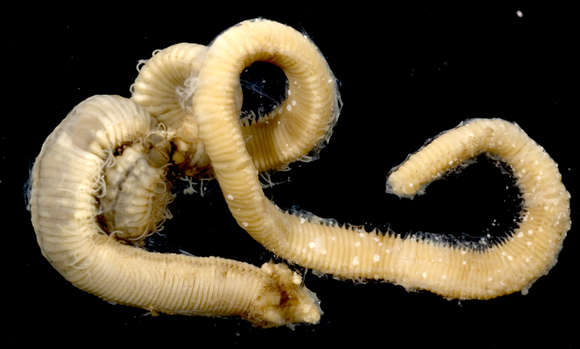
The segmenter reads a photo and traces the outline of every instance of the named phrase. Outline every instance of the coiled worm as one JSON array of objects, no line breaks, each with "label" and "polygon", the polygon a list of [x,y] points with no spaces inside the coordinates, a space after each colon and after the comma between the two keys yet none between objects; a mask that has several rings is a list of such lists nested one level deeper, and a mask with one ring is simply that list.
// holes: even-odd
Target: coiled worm
[{"label": "coiled worm", "polygon": [[[425,289],[449,298],[491,298],[525,289],[553,266],[570,224],[569,194],[564,187],[556,163],[516,125],[499,119],[474,119],[440,135],[389,174],[387,185],[391,193],[410,198],[444,172],[481,153],[488,153],[510,165],[523,196],[523,218],[513,235],[503,243],[481,250],[418,239],[356,230],[283,212],[265,197],[257,175],[262,171],[281,168],[303,157],[328,138],[341,106],[336,82],[324,58],[309,39],[292,28],[266,20],[244,21],[219,35],[208,47],[183,43],[159,52],[143,67],[135,83],[131,101],[117,96],[94,96],[79,104],[46,140],[33,168],[30,205],[33,223],[43,255],[71,284],[107,300],[164,313],[241,316],[259,326],[277,326],[297,322],[317,323],[321,315],[316,296],[302,285],[301,277],[282,264],[266,263],[260,268],[245,263],[214,257],[196,257],[148,252],[138,247],[145,237],[156,230],[167,216],[166,207],[172,198],[165,170],[173,166],[189,176],[206,170],[216,177],[231,213],[241,227],[266,248],[290,262],[341,278],[368,278],[385,280],[413,289]],[[239,119],[241,100],[239,77],[244,68],[256,61],[266,61],[281,67],[288,80],[287,98],[266,117],[241,125]]]}]

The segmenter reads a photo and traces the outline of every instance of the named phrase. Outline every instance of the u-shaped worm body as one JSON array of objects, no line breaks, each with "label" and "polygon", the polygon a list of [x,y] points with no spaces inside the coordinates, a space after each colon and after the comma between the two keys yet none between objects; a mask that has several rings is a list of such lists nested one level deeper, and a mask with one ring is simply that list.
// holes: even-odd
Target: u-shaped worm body
[{"label": "u-shaped worm body", "polygon": [[138,141],[155,129],[155,122],[146,111],[131,101],[115,96],[95,96],[78,105],[47,139],[35,163],[32,176],[31,207],[32,222],[43,254],[59,273],[77,287],[112,302],[135,306],[153,311],[175,314],[220,315],[239,315],[261,326],[280,325],[295,322],[317,322],[320,315],[316,299],[301,284],[301,278],[283,265],[268,263],[259,268],[241,262],[213,257],[199,258],[175,254],[152,253],[136,247],[125,245],[104,233],[98,222],[100,206],[95,193],[100,190],[98,182],[110,152],[125,144]]},{"label": "u-shaped worm body", "polygon": [[[306,36],[287,26],[265,20],[244,21],[221,34],[209,47],[183,43],[159,52],[143,68],[134,85],[132,100],[114,96],[94,96],[79,104],[47,138],[33,168],[30,203],[32,220],[42,254],[66,279],[79,288],[113,302],[171,314],[214,315],[239,315],[259,326],[276,326],[296,322],[317,322],[321,316],[316,297],[302,285],[301,277],[282,264],[265,263],[261,268],[233,260],[147,252],[126,242],[137,245],[167,217],[165,209],[171,198],[164,168],[175,165],[188,175],[209,169],[216,176],[230,211],[240,226],[264,247],[291,262],[342,278],[372,278],[393,282],[412,289],[426,289],[449,298],[489,298],[525,289],[553,265],[570,225],[569,197],[554,161],[516,125],[497,119],[479,119],[470,121],[437,137],[388,175],[388,190],[400,196],[413,196],[442,173],[479,154],[488,153],[510,164],[524,199],[522,219],[514,234],[503,243],[481,250],[374,232],[368,233],[286,213],[265,197],[257,173],[279,168],[301,158],[327,138],[340,108],[336,82],[323,56]],[[288,79],[287,99],[266,117],[241,126],[239,116],[241,106],[239,76],[243,69],[255,61],[266,61],[281,67]]]}]

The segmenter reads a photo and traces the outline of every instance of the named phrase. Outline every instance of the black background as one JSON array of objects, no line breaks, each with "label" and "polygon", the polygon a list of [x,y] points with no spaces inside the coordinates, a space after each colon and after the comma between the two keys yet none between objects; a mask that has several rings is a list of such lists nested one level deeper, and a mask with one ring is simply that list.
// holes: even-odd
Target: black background
[{"label": "black background", "polygon": [[[578,301],[575,290],[578,240],[574,223],[554,269],[535,283],[528,295],[515,294],[488,301],[449,301],[426,292],[409,293],[401,287],[385,283],[341,281],[307,272],[306,285],[320,297],[324,314],[319,325],[264,330],[253,328],[243,320],[172,316],[148,316],[143,310],[111,305],[68,284],[41,256],[24,202],[24,188],[30,168],[45,138],[76,104],[93,94],[118,94],[129,98],[129,87],[137,76],[136,63],[156,50],[181,41],[209,44],[220,32],[244,19],[263,17],[286,23],[307,34],[319,47],[339,81],[344,107],[331,139],[316,162],[291,165],[291,171],[272,175],[278,184],[265,193],[281,207],[305,210],[339,221],[403,233],[430,232],[459,237],[463,234],[505,236],[518,212],[517,188],[485,157],[477,163],[428,187],[426,195],[407,201],[384,193],[386,174],[429,139],[471,117],[499,117],[516,122],[559,163],[564,183],[572,195],[572,214],[574,219],[578,180],[577,146],[578,91],[577,20],[571,8],[518,6],[368,6],[362,3],[315,9],[306,6],[239,8],[220,3],[211,9],[195,4],[147,10],[147,4],[129,11],[118,8],[37,8],[13,12],[17,19],[3,30],[9,44],[5,57],[16,67],[4,72],[14,78],[4,104],[17,107],[6,115],[0,138],[2,169],[0,186],[8,205],[4,222],[13,222],[4,234],[15,241],[5,244],[10,282],[3,287],[12,295],[8,302],[10,325],[36,334],[19,338],[30,342],[40,335],[45,341],[66,342],[67,333],[82,334],[86,340],[118,338],[175,341],[198,346],[201,342],[268,345],[326,343],[332,342],[388,346],[429,344],[474,347],[501,347],[510,343],[547,341],[556,347],[576,345]],[[159,251],[186,251],[201,256],[216,255],[259,264],[275,258],[238,227],[227,211],[216,181],[207,183],[205,197],[179,195],[171,209],[175,216],[148,246]]]}]

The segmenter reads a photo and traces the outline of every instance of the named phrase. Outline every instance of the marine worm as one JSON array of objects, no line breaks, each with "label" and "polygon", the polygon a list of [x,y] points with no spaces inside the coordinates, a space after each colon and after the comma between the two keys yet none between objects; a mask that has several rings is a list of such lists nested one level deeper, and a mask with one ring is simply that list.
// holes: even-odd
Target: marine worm
[{"label": "marine worm", "polygon": [[[158,52],[142,67],[133,87],[131,100],[116,96],[94,96],[78,104],[48,137],[33,167],[30,198],[31,218],[42,253],[54,268],[73,285],[108,301],[164,313],[215,316],[241,316],[257,326],[268,327],[300,322],[317,323],[321,313],[316,296],[303,285],[301,277],[283,264],[266,263],[259,268],[246,263],[215,257],[198,257],[150,252],[139,247],[170,215],[166,208],[173,198],[166,174],[169,167],[180,169],[185,176],[208,172],[217,179],[228,207],[238,224],[263,246],[287,261],[341,278],[385,280],[412,289],[425,289],[451,299],[487,299],[526,289],[554,265],[570,225],[570,198],[554,160],[515,124],[499,119],[472,119],[440,135],[388,174],[387,191],[402,197],[413,197],[445,172],[484,152],[510,165],[523,199],[522,219],[515,231],[502,243],[482,249],[362,230],[326,223],[316,217],[304,217],[284,212],[265,197],[258,176],[260,172],[283,168],[291,162],[302,159],[328,139],[341,107],[336,80],[318,48],[304,35],[290,27],[264,19],[241,22],[218,36],[209,46],[181,43]],[[288,81],[286,99],[265,117],[240,123],[242,96],[239,77],[243,69],[257,61],[269,62],[283,69]]]}]

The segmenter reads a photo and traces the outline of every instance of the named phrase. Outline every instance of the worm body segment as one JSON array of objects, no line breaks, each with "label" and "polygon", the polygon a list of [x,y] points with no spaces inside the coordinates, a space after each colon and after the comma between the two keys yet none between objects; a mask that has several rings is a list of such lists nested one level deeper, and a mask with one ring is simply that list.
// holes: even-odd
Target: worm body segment
[{"label": "worm body segment", "polygon": [[[265,197],[256,175],[257,170],[247,149],[232,100],[237,77],[245,66],[256,60],[276,61],[283,70],[301,84],[325,84],[324,66],[308,62],[296,73],[292,60],[286,58],[289,46],[298,45],[291,29],[268,21],[247,21],[225,32],[217,38],[208,51],[200,76],[193,104],[200,132],[216,175],[233,216],[260,243],[278,255],[294,263],[343,278],[366,278],[381,279],[402,285],[409,289],[426,289],[449,298],[492,298],[526,288],[553,265],[570,225],[569,210],[569,195],[561,182],[561,177],[553,160],[517,126],[499,119],[471,121],[438,137],[389,176],[389,188],[398,195],[409,196],[448,169],[483,152],[491,153],[512,166],[525,203],[524,219],[515,236],[503,245],[481,251],[473,251],[462,247],[439,244],[429,240],[403,239],[397,236],[362,232],[337,226],[331,226],[283,212]],[[278,39],[273,41],[269,33],[276,27],[280,27]],[[247,35],[245,46],[235,44]],[[332,99],[325,96],[322,101]]]},{"label": "worm body segment", "polygon": [[156,128],[156,123],[143,108],[124,98],[113,96],[95,96],[79,104],[63,121],[46,140],[33,168],[31,198],[31,214],[39,245],[44,256],[62,276],[77,287],[111,302],[134,306],[162,313],[217,316],[234,315],[241,316],[260,326],[276,326],[296,322],[317,322],[320,314],[316,297],[302,286],[300,277],[282,265],[267,263],[260,269],[245,263],[214,257],[192,257],[183,255],[155,253],[121,243],[105,233],[98,223],[100,207],[96,193],[100,191],[99,182],[110,152],[124,144],[144,137]]}]

